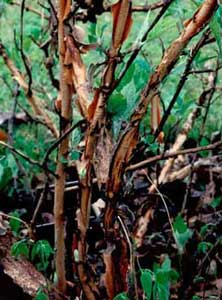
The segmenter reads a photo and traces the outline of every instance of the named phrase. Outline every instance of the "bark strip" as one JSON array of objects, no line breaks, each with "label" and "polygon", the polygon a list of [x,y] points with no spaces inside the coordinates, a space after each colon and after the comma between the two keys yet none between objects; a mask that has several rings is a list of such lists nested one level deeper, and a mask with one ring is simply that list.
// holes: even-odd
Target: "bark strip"
[{"label": "bark strip", "polygon": [[[128,126],[120,138],[118,142],[112,159],[109,173],[110,177],[107,194],[110,200],[110,201],[115,200],[115,196],[119,190],[121,183],[121,178],[128,160],[132,153],[138,141],[138,132],[140,123],[146,113],[148,105],[157,94],[160,84],[163,80],[171,71],[175,65],[182,51],[191,39],[207,25],[218,5],[217,0],[205,0],[190,20],[188,21],[184,30],[181,34],[166,51],[161,62],[149,79],[148,83],[141,95],[140,101],[136,109],[132,115]],[[113,213],[108,211],[105,218],[105,226],[112,228],[112,219]]]},{"label": "bark strip", "polygon": [[[65,260],[65,233],[64,202],[64,192],[66,175],[65,170],[65,165],[64,160],[66,160],[68,156],[69,135],[61,143],[58,152],[57,165],[56,172],[58,176],[55,183],[54,213],[55,221],[55,245],[56,251],[55,258],[56,274],[57,272],[58,281],[57,285],[59,290],[64,293],[66,292]],[[60,86],[61,106],[60,129],[60,134],[62,135],[70,128],[71,122],[71,108],[72,90],[71,86],[67,83],[65,75],[67,67],[64,63],[65,55],[65,45],[64,41],[65,35],[65,27],[63,21],[64,16],[66,8],[66,0],[60,0],[58,8],[59,28],[58,27],[59,49],[60,71]]]}]

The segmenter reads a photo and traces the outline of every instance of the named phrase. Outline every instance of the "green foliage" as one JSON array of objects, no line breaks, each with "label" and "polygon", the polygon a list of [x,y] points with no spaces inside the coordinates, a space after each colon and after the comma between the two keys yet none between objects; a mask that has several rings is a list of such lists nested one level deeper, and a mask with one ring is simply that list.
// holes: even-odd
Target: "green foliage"
[{"label": "green foliage", "polygon": [[222,201],[222,197],[220,196],[217,197],[216,196],[210,204],[211,207],[215,209],[219,207],[221,205]]},{"label": "green foliage", "polygon": [[37,292],[35,297],[34,300],[48,300],[49,298],[47,294],[46,294],[44,290],[46,290],[42,287],[40,287]]},{"label": "green foliage", "polygon": [[115,116],[121,116],[124,112],[127,106],[127,102],[123,95],[121,93],[117,93],[115,94],[114,94],[110,97],[108,102],[107,111],[111,114]]},{"label": "green foliage", "polygon": [[18,172],[18,168],[13,155],[12,154],[5,151],[5,154],[1,156],[0,154],[0,190],[4,190],[11,181],[12,179],[12,177],[16,177]]},{"label": "green foliage", "polygon": [[14,243],[12,246],[11,250],[11,254],[16,257],[16,258],[20,256],[20,255],[25,257],[28,258],[29,258],[29,244],[27,239],[23,239],[19,241]]},{"label": "green foliage", "polygon": [[141,275],[140,279],[143,290],[145,294],[147,300],[150,300],[152,296],[152,292],[153,278],[153,272],[148,269],[142,269],[141,271]]},{"label": "green foliage", "polygon": [[39,271],[45,271],[47,268],[49,264],[50,258],[51,256],[54,252],[50,245],[48,241],[44,240],[40,240],[34,243],[30,240],[26,239],[22,239],[17,242],[14,243],[11,248],[11,254],[16,257],[18,257],[21,255],[31,260]]},{"label": "green foliage", "polygon": [[70,157],[72,161],[73,159],[74,161],[79,159],[80,157],[80,152],[79,152],[75,150],[71,151]]},{"label": "green foliage", "polygon": [[176,240],[179,251],[181,254],[184,250],[184,248],[187,242],[192,236],[193,232],[188,228],[186,222],[185,224],[184,220],[181,215],[178,215],[175,219],[173,223],[173,226]]},{"label": "green foliage", "polygon": [[[150,33],[146,42],[141,41],[146,29],[154,19],[156,12],[140,13],[134,14],[132,32],[121,50],[120,59],[115,76],[116,80],[125,67],[133,49],[143,46],[142,50],[128,70],[117,88],[110,96],[108,100],[107,111],[111,119],[115,139],[120,131],[122,121],[128,121],[138,102],[142,91],[156,67],[161,60],[164,51],[184,28],[183,21],[191,17],[194,11],[204,1],[200,0],[184,1],[175,0],[161,19]],[[24,50],[28,58],[33,76],[33,88],[45,106],[53,121],[58,125],[59,118],[55,113],[53,104],[58,92],[52,85],[48,76],[48,71],[45,67],[43,51],[36,44],[42,45],[52,36],[47,21],[30,12],[26,12],[24,16]],[[84,42],[97,43],[98,47],[82,56],[87,68],[88,77],[93,89],[101,85],[101,77],[104,71],[104,62],[107,58],[107,52],[112,41],[111,32],[112,27],[111,14],[107,13],[97,17],[97,23],[80,24],[86,31]],[[52,137],[42,124],[36,123],[35,120],[15,127],[13,133],[13,146],[23,152],[32,159],[41,161],[47,150],[54,141]],[[175,135],[170,133],[178,122],[178,131],[183,124],[188,115],[196,105],[197,100],[205,87],[205,81],[209,75],[204,73],[200,76],[190,75],[184,87],[179,96],[167,123],[164,128],[165,136],[170,132],[169,141],[174,141]],[[155,264],[152,270],[142,268],[140,279],[143,290],[147,300],[168,300],[170,284],[178,279],[178,274],[171,266],[171,259],[167,256],[161,265]],[[1,37],[5,45],[9,56],[27,79],[23,63],[18,49],[15,45],[15,39],[19,45],[19,21],[20,7],[9,5],[12,0],[3,0],[0,4]],[[24,176],[18,167],[19,162],[25,170],[25,175],[30,182],[40,171],[38,167],[30,165],[27,161],[18,157],[18,162],[9,151],[1,147],[0,166],[0,190],[11,196],[13,190],[12,180],[17,179],[19,188],[24,188]],[[218,50],[222,58],[222,48],[221,33],[222,29],[221,20],[222,11],[221,5],[209,25],[216,42],[210,45],[206,45],[197,55],[192,65],[192,70],[203,70],[207,68],[215,68]],[[45,271],[48,266],[53,250],[47,241],[41,240],[34,243],[23,238],[12,246],[12,254],[16,257],[22,255],[34,262],[40,271]],[[197,35],[184,51],[171,73],[161,84],[160,90],[162,101],[167,108],[176,90],[179,79],[185,67],[189,52],[201,35]],[[219,102],[214,100],[220,95],[220,89],[216,89],[203,138],[199,142],[201,146],[209,145],[210,139],[211,132],[222,129],[222,116]],[[11,112],[13,97],[9,87],[14,87],[14,81],[11,77],[1,58],[0,57],[1,82],[0,104],[2,111]],[[182,254],[188,241],[192,236],[193,232],[188,227],[182,216],[178,215],[173,223],[174,233],[179,252]],[[140,126],[141,140],[146,146],[146,150],[155,154],[161,149],[157,142],[153,142],[153,136],[150,132],[150,108]],[[74,161],[79,159],[81,154],[76,146],[83,140],[81,130],[77,129],[70,134],[71,138],[69,158]],[[204,239],[205,235],[215,227],[212,223],[202,226],[200,233],[202,240],[197,246],[197,252],[200,256],[207,253],[213,246],[210,242]],[[21,91],[17,101],[16,113],[25,110],[36,119],[26,98],[25,92]],[[201,114],[189,136],[199,141],[201,123],[203,118]],[[13,234],[18,237],[21,229],[21,221],[11,218],[10,223]],[[59,75],[58,53],[55,53],[52,58],[54,63],[53,71],[57,80]],[[50,155],[49,168],[55,170],[56,151]],[[221,204],[221,197],[216,197],[210,204],[212,208],[217,209]],[[36,300],[46,300],[48,297],[41,288],[37,293]],[[113,298],[117,300],[129,300],[127,293],[122,293]],[[79,120],[80,115],[74,107],[73,112],[73,121]],[[31,5],[35,8],[40,9],[47,14],[47,10],[40,8],[36,2],[32,0]],[[87,169],[83,168],[79,173],[80,179],[85,176]],[[106,0],[105,5],[110,5],[117,2],[116,0]],[[200,152],[201,157],[209,156],[210,151]],[[134,1],[133,5],[139,4],[144,5],[147,1]],[[217,81],[218,88],[221,83],[221,71]],[[61,162],[68,165],[68,159],[62,157]],[[19,218],[19,214],[16,210],[11,216]],[[78,261],[78,250],[75,254],[75,260]],[[196,295],[192,300],[197,300]]]},{"label": "green foliage", "polygon": [[213,247],[212,243],[206,242],[201,242],[198,244],[198,248],[197,249],[199,253],[204,253],[204,254]]},{"label": "green foliage", "polygon": [[12,231],[15,236],[18,236],[20,230],[21,224],[21,223],[20,219],[19,219],[21,215],[18,211],[13,211],[15,212],[10,213],[10,217],[11,216],[16,218],[10,218],[9,224]]},{"label": "green foliage", "polygon": [[37,269],[40,271],[45,271],[47,268],[49,264],[49,259],[52,254],[53,254],[53,250],[47,240],[40,240],[36,242],[32,248],[31,255],[31,260],[34,261],[38,261],[36,264]]},{"label": "green foliage", "polygon": [[220,54],[220,60],[222,60],[222,21],[221,23],[222,17],[222,8],[220,5],[217,11],[213,17],[211,22],[210,23],[210,27],[215,38],[217,43]]},{"label": "green foliage", "polygon": [[141,284],[147,300],[153,299],[168,300],[170,295],[169,291],[171,282],[175,282],[179,279],[179,275],[175,270],[171,268],[171,262],[170,257],[166,256],[164,262],[160,265],[158,264],[154,264],[153,271],[152,271],[148,269],[142,269],[141,272],[141,276],[140,278]]},{"label": "green foliage", "polygon": [[124,293],[121,293],[115,296],[113,300],[129,300],[128,295],[127,297],[127,293],[123,292]]},{"label": "green foliage", "polygon": [[[203,137],[201,140],[200,145],[202,146],[206,146],[210,143],[209,142],[207,138]],[[200,155],[203,157],[207,157],[209,155],[209,151],[201,151]]]},{"label": "green foliage", "polygon": [[[149,79],[151,73],[159,63],[163,55],[162,50],[167,48],[183,28],[183,21],[190,17],[201,1],[174,1],[158,23],[149,34],[147,41],[143,44],[143,48],[108,101],[107,110],[112,118],[113,131],[116,138],[120,130],[122,121],[128,121],[131,113],[137,104],[142,90]],[[58,125],[58,116],[54,113],[53,106],[54,100],[57,96],[57,91],[52,85],[48,76],[48,71],[45,67],[43,51],[33,41],[42,44],[49,39],[50,35],[48,21],[32,12],[24,12],[24,50],[29,60],[33,76],[33,87],[46,107],[54,122]],[[110,46],[112,25],[111,14],[107,13],[97,17],[97,23],[89,22],[85,24],[78,23],[86,32],[84,42],[97,43],[98,47],[82,56],[88,70],[88,76],[93,87],[98,87],[101,83],[101,77],[106,56],[106,52]],[[53,141],[51,137],[43,125],[31,124],[20,125],[13,133],[14,147],[21,150],[31,158],[41,160],[44,154]],[[15,39],[19,45],[19,21],[20,7],[9,5],[12,0],[2,0],[1,5],[2,10],[0,22],[1,37],[9,55],[21,72],[25,74],[24,66],[17,47],[15,47]],[[182,123],[189,113],[202,90],[202,79],[193,75],[188,81],[178,98],[172,114],[164,128],[165,137],[179,119]],[[147,13],[136,13],[133,17],[133,23],[132,30],[122,49],[121,62],[117,67],[116,80],[124,68],[132,50],[141,45],[141,39],[146,29],[153,21],[155,15],[152,11]],[[217,55],[218,46],[221,52],[221,6],[209,25],[217,42],[205,47],[197,56],[193,65],[193,69],[204,69],[207,62],[212,63],[211,57]],[[187,48],[168,78],[161,85],[161,95],[166,108],[172,97],[181,74],[184,69],[187,56],[189,52]],[[3,87],[0,94],[0,104],[3,111],[11,111],[13,96],[8,86],[14,86],[14,82],[0,57],[0,67],[1,71],[0,82]],[[0,189],[12,194],[14,188],[10,185],[12,177],[18,176],[19,185],[24,186],[24,179],[16,165],[12,168],[0,160]],[[25,160],[18,158],[19,162],[24,166],[29,182],[39,172],[39,168],[31,166]],[[25,93],[21,90],[18,100],[19,106],[16,107],[16,112],[21,112],[21,106],[33,116],[33,113],[27,100]],[[206,126],[206,131],[220,130],[222,126],[222,118],[218,117],[218,121],[212,121],[210,116]],[[150,109],[141,125],[141,132],[146,133],[145,137],[150,134]],[[53,72],[57,80],[59,75],[58,57],[55,52],[53,56]],[[70,156],[71,160],[78,160],[79,154],[75,148],[76,144],[72,144],[72,151]],[[49,168],[55,170],[56,152],[50,156]],[[152,139],[148,138],[147,144],[155,154],[159,145],[152,143]],[[42,9],[37,3],[31,2],[32,7],[48,15],[47,10]],[[11,161],[9,152],[5,151],[5,161]],[[71,134],[76,135],[81,141],[81,133],[77,130]],[[199,132],[194,128],[194,135],[197,140]],[[219,103],[214,103],[212,109],[217,110]],[[190,42],[190,48],[196,42],[197,38]],[[138,1],[138,5],[144,5],[144,1]],[[16,28],[15,36],[12,28]],[[107,1],[108,7],[112,1]],[[217,90],[214,97],[218,96]],[[201,155],[207,155],[206,151]],[[78,117],[74,114],[73,119]]]}]

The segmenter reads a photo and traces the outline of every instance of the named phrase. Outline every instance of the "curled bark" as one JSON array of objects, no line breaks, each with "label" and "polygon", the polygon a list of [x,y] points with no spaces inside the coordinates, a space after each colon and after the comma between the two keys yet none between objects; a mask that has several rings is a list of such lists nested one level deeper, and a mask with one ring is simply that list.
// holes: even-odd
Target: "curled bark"
[{"label": "curled bark", "polygon": [[[56,250],[55,261],[56,271],[58,279],[58,289],[65,294],[66,288],[65,263],[65,232],[64,201],[64,192],[66,175],[65,170],[66,165],[63,161],[68,158],[68,153],[69,135],[64,139],[63,139],[59,147],[56,172],[58,176],[55,183],[54,213],[55,221],[55,246]],[[64,41],[65,35],[65,28],[63,20],[66,10],[67,1],[63,0],[60,0],[58,7],[59,28],[58,30],[59,44],[60,76],[60,86],[61,106],[61,110],[60,131],[62,136],[70,127],[71,123],[71,108],[72,90],[71,85],[68,84],[65,75],[67,67],[65,64],[65,45]]]},{"label": "curled bark", "polygon": [[[141,95],[140,102],[132,115],[128,126],[120,138],[117,144],[116,150],[113,156],[109,174],[110,174],[110,178],[108,188],[108,195],[111,201],[114,199],[115,195],[119,190],[121,183],[121,177],[124,171],[126,164],[136,145],[138,140],[138,131],[140,123],[146,113],[148,105],[158,93],[158,89],[162,81],[170,72],[175,65],[182,51],[191,39],[205,27],[211,18],[215,10],[218,6],[217,0],[206,0],[199,8],[190,20],[188,21],[184,30],[181,34],[166,51],[161,62],[154,72],[151,76],[146,86]],[[109,213],[109,218],[107,215],[106,222],[108,227],[112,225],[112,213]]]}]

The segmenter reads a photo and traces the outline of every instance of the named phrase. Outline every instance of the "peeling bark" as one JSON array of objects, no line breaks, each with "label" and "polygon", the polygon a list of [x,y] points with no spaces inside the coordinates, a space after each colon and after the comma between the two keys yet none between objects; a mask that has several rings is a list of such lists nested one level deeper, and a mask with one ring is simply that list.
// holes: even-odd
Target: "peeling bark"
[{"label": "peeling bark", "polygon": [[[59,147],[56,172],[58,176],[55,183],[54,213],[55,221],[55,246],[56,250],[55,259],[55,263],[58,280],[58,289],[65,294],[66,288],[65,263],[65,229],[64,206],[64,192],[66,175],[65,172],[65,168],[66,164],[62,161],[68,157],[68,152],[69,136],[67,136],[62,142]],[[71,125],[71,109],[72,89],[71,85],[67,83],[65,75],[67,67],[64,63],[65,57],[65,45],[64,41],[65,35],[65,30],[63,21],[66,10],[66,4],[67,4],[65,0],[60,0],[58,8],[59,28],[58,32],[59,42],[60,76],[60,88],[61,106],[61,110],[60,129],[61,135],[65,133]]]},{"label": "peeling bark", "polygon": [[[120,138],[113,156],[109,174],[111,175],[109,182],[108,191],[108,195],[111,200],[119,190],[121,182],[121,177],[124,171],[124,168],[138,141],[138,132],[140,123],[146,112],[149,104],[158,94],[158,90],[161,82],[170,72],[175,65],[182,51],[191,39],[206,26],[212,16],[218,5],[216,0],[206,0],[200,7],[189,21],[183,32],[181,34],[166,51],[161,62],[149,79],[148,83],[141,95],[140,102],[131,117],[130,123]],[[111,219],[109,224],[112,224]]]}]

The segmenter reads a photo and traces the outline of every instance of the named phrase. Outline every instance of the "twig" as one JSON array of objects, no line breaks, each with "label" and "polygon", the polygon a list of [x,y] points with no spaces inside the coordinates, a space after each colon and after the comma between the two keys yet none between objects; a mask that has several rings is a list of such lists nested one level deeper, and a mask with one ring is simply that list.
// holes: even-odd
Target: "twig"
[{"label": "twig", "polygon": [[118,198],[117,196],[122,183],[122,177],[129,159],[132,157],[133,151],[138,143],[139,129],[140,124],[146,113],[148,106],[152,100],[157,94],[161,83],[170,73],[177,62],[183,50],[194,36],[198,34],[208,23],[213,15],[213,12],[217,9],[218,5],[217,0],[213,0],[211,1],[205,0],[189,21],[189,23],[180,35],[171,45],[166,51],[162,60],[156,69],[151,75],[147,84],[143,90],[138,104],[131,115],[129,124],[120,136],[116,144],[111,160],[109,172],[109,180],[107,190],[107,196],[112,204],[108,208],[105,216],[106,226],[112,226],[114,211],[113,207]]},{"label": "twig", "polygon": [[136,164],[131,165],[126,168],[126,171],[132,171],[145,167],[150,164],[156,162],[160,160],[164,160],[170,158],[176,157],[180,155],[183,155],[195,153],[205,151],[213,150],[222,146],[222,142],[220,141],[206,146],[197,147],[195,148],[191,148],[183,150],[176,151],[169,153],[164,153],[147,159],[143,161]]},{"label": "twig", "polygon": [[146,40],[148,35],[159,21],[170,5],[172,4],[173,0],[167,0],[162,2],[164,2],[164,4],[162,8],[149,27],[146,31],[141,39],[141,45],[136,48],[135,49],[132,53],[130,57],[126,63],[125,67],[120,74],[118,78],[114,83],[112,87],[112,91],[115,90],[120,83],[123,78],[131,65],[136,58],[143,46],[143,44]]},{"label": "twig", "polygon": [[49,148],[46,153],[44,157],[41,165],[44,166],[47,164],[47,161],[50,155],[61,143],[71,132],[80,126],[84,124],[85,124],[85,120],[80,120],[80,121],[73,125],[68,129],[67,129],[65,133],[60,136]]},{"label": "twig", "polygon": [[0,141],[0,145],[4,146],[3,147],[7,148],[14,153],[18,155],[24,159],[28,162],[33,165],[35,165],[42,169],[47,169],[48,172],[55,177],[57,177],[57,175],[52,171],[44,166],[39,162],[35,160],[32,159],[26,155],[22,152],[16,149],[12,146],[2,141]]},{"label": "twig", "polygon": [[[162,0],[152,4],[144,5],[138,5],[132,6],[132,11],[133,13],[146,12],[155,10],[159,9],[165,5],[166,1]],[[79,21],[86,22],[89,20],[89,15],[90,15],[90,18],[92,18],[92,11],[90,11],[90,14],[89,13],[87,10],[84,10],[83,12],[75,14],[75,19]],[[107,8],[100,12],[103,13],[111,10],[111,9],[110,5],[108,8]],[[94,18],[96,17],[94,16],[93,16]]]},{"label": "twig", "polygon": [[6,50],[1,40],[0,41],[0,56],[2,56],[4,60],[5,64],[8,68],[11,74],[11,75],[19,84],[24,90],[26,94],[28,100],[33,110],[36,115],[41,116],[45,123],[45,124],[56,138],[58,137],[58,131],[54,123],[46,112],[42,106],[42,100],[40,99],[33,92],[31,96],[28,92],[29,86],[25,80],[24,76],[23,76],[15,65],[13,61],[8,57]]},{"label": "twig", "polygon": [[[212,162],[209,158],[207,159],[200,159],[198,160],[194,163],[187,165],[184,167],[167,175],[164,182],[172,182],[176,180],[182,180],[188,176],[191,172],[195,172],[201,167],[207,166],[209,168],[210,165],[212,167],[211,170],[217,177],[217,174],[221,174],[222,168],[217,166],[213,167],[213,165],[218,164],[218,162]],[[215,160],[215,159],[213,156],[212,158]]]},{"label": "twig", "polygon": [[[76,191],[80,189],[80,183],[77,179],[76,181],[70,181],[65,183],[65,192]],[[55,188],[55,184],[50,184],[49,187],[50,190],[53,190]],[[93,178],[92,180],[92,184],[98,183],[97,182],[97,178]],[[41,186],[37,187],[38,190],[42,190],[44,187],[45,186]]]},{"label": "twig", "polygon": [[48,0],[48,2],[53,13],[53,17],[55,18],[56,22],[56,27],[58,24],[58,19],[56,10],[51,0]]},{"label": "twig", "polygon": [[25,1],[26,0],[22,0],[21,7],[20,24],[20,51],[22,59],[23,62],[28,76],[28,83],[27,96],[30,97],[32,96],[32,88],[31,90],[32,82],[32,74],[29,65],[27,61],[27,58],[24,52],[23,45],[24,26],[22,25],[24,25],[23,21],[24,17]]},{"label": "twig", "polygon": [[175,233],[171,219],[171,217],[165,200],[163,195],[158,188],[154,183],[151,178],[150,178],[145,170],[144,169],[144,173],[146,177],[151,184],[152,185],[154,185],[155,189],[160,197],[162,201],[165,208],[168,219],[172,233],[174,239],[177,247],[178,251],[180,251],[180,247],[179,247],[177,238],[175,234]]},{"label": "twig", "polygon": [[[170,151],[172,152],[177,151],[181,148],[185,141],[186,141],[188,134],[193,127],[195,122],[199,115],[201,111],[201,109],[204,105],[207,102],[213,97],[215,90],[215,85],[218,71],[216,68],[214,76],[209,77],[209,85],[208,89],[203,91],[198,100],[197,106],[194,108],[192,112],[188,115],[187,119],[178,135],[177,136],[175,141]],[[161,171],[157,181],[159,184],[164,182],[165,179],[172,167],[174,162],[174,158],[169,158],[165,163]],[[152,193],[154,189],[154,185],[149,188],[149,192]]]},{"label": "twig", "polygon": [[0,216],[4,217],[8,219],[12,219],[20,222],[29,230],[30,233],[30,226],[27,224],[29,223],[27,223],[20,218],[7,214],[4,213],[0,211]]},{"label": "twig", "polygon": [[[43,13],[39,11],[33,7],[29,5],[25,5],[24,9],[27,11],[31,12],[47,20],[49,19],[49,17]],[[10,4],[13,5],[17,6],[21,6],[21,3],[20,3],[16,1],[11,1]]]},{"label": "twig", "polygon": [[50,177],[46,176],[44,187],[42,191],[37,204],[32,217],[32,218],[30,223],[32,230],[34,226],[36,221],[37,216],[39,212],[41,206],[46,195],[49,183],[49,178]]},{"label": "twig", "polygon": [[217,66],[215,71],[214,74],[210,73],[212,74],[208,76],[208,81],[213,83],[211,85],[211,86],[209,90],[209,95],[207,101],[205,113],[203,119],[203,120],[200,131],[199,141],[199,143],[204,135],[204,132],[205,126],[209,112],[212,101],[213,96],[215,91],[216,84],[218,76],[219,66],[219,59],[217,62]]},{"label": "twig", "polygon": [[166,3],[166,1],[162,0],[164,1],[159,1],[155,3],[149,5],[139,6],[140,5],[136,6],[133,6],[132,9],[133,12],[146,12],[151,10],[155,10],[160,8],[164,6]]},{"label": "twig", "polygon": [[188,78],[189,72],[191,68],[193,62],[201,47],[203,47],[205,42],[209,36],[210,32],[209,28],[203,35],[198,42],[190,52],[185,68],[185,69],[177,86],[176,91],[173,96],[167,109],[162,118],[158,128],[154,134],[155,140],[159,135],[162,130],[167,120],[171,113],[172,109],[175,104],[182,89]]}]

